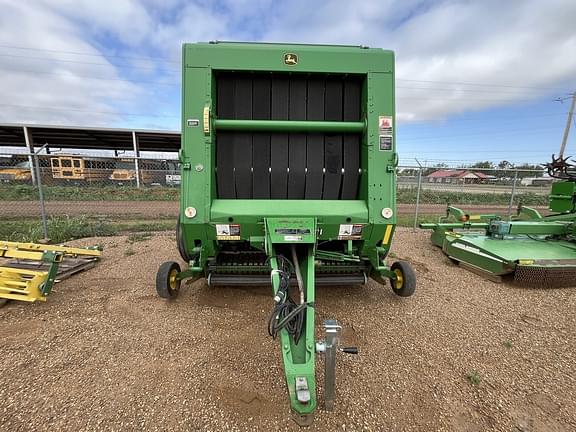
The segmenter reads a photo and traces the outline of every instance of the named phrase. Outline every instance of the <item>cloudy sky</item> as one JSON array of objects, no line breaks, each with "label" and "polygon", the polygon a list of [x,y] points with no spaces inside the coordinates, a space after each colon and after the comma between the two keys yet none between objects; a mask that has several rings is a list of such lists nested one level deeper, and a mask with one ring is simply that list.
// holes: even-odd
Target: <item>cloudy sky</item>
[{"label": "cloudy sky", "polygon": [[[576,0],[448,0],[444,1],[398,0],[327,1],[237,0],[201,1],[185,0],[0,0],[0,122],[15,122],[145,128],[178,130],[180,115],[180,46],[182,42],[221,40],[317,43],[359,44],[396,50],[397,64],[397,110],[399,122],[398,146],[402,162],[413,163],[415,158],[430,164],[444,161],[455,164],[481,160],[524,162],[544,162],[559,148],[570,101],[558,102],[576,88]],[[576,129],[569,140],[568,153],[576,154]]]}]

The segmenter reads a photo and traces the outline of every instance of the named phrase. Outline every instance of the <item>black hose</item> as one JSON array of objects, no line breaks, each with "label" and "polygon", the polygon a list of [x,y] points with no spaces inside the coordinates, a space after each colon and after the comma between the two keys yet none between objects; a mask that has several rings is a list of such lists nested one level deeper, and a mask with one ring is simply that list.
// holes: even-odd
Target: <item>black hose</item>
[{"label": "black hose", "polygon": [[296,344],[299,342],[304,325],[306,308],[311,305],[307,303],[296,304],[290,296],[289,290],[290,286],[290,276],[294,268],[293,264],[283,256],[280,255],[276,257],[278,264],[278,272],[280,279],[280,283],[274,299],[275,304],[268,322],[268,334],[275,339],[280,331],[284,328],[290,336],[291,336]]}]

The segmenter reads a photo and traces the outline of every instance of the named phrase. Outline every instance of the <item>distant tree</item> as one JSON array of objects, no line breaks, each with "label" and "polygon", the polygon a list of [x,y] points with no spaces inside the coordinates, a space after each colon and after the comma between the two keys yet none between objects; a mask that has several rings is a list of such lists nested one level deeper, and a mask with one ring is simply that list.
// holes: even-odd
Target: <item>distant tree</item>
[{"label": "distant tree", "polygon": [[500,169],[510,169],[514,168],[514,164],[506,160],[502,160],[504,161],[500,161],[497,166]]},{"label": "distant tree", "polygon": [[399,176],[417,176],[419,171],[419,169],[417,168],[402,168],[398,173]]},{"label": "distant tree", "polygon": [[480,161],[470,165],[470,168],[492,169],[494,168],[494,164],[492,162],[488,161]]},{"label": "distant tree", "polygon": [[532,164],[524,163],[515,167],[518,171],[518,178],[533,177],[542,177],[544,173],[544,170],[542,166],[537,164]]}]

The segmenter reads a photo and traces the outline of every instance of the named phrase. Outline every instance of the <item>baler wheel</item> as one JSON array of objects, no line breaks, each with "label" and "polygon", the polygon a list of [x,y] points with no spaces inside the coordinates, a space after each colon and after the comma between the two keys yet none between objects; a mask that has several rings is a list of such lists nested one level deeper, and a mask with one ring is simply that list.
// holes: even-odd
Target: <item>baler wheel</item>
[{"label": "baler wheel", "polygon": [[181,228],[180,222],[180,218],[178,218],[176,229],[177,246],[180,255],[183,260],[184,261],[188,263],[191,261],[192,257],[187,253]]},{"label": "baler wheel", "polygon": [[394,294],[403,297],[408,297],[414,294],[416,287],[416,275],[410,264],[405,261],[398,261],[392,264],[391,269],[396,275],[396,279],[390,279]]},{"label": "baler wheel", "polygon": [[181,269],[178,263],[171,261],[163,263],[158,270],[156,278],[156,289],[159,296],[166,299],[175,298],[178,294],[180,288],[181,282],[177,277],[181,270]]}]

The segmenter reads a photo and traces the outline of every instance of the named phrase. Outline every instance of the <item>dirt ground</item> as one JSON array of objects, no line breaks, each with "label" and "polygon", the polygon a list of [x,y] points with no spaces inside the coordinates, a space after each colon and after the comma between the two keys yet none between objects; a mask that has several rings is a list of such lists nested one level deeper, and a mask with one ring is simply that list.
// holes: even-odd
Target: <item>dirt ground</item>
[{"label": "dirt ground", "polygon": [[[84,245],[99,243],[105,246],[104,258],[98,267],[60,283],[45,304],[10,303],[0,310],[0,431],[88,430],[262,430],[300,430],[290,418],[278,343],[267,336],[266,321],[272,303],[269,289],[208,288],[203,279],[183,287],[179,299],[167,302],[155,296],[154,277],[160,263],[177,257],[173,234],[157,234],[150,239],[130,244],[125,236],[77,241]],[[336,317],[344,327],[344,344],[359,346],[359,356],[339,355],[336,411],[329,413],[319,408],[311,430],[436,431],[576,431],[576,289],[543,290],[525,289],[491,283],[454,265],[429,243],[429,232],[398,231],[394,241],[394,254],[413,263],[419,280],[416,296],[405,299],[394,296],[390,288],[371,282],[365,287],[320,287],[317,296],[318,321]],[[318,376],[321,381],[322,361],[318,360]]]}]

